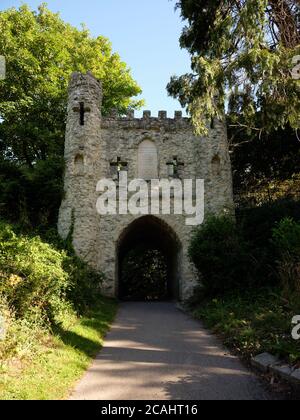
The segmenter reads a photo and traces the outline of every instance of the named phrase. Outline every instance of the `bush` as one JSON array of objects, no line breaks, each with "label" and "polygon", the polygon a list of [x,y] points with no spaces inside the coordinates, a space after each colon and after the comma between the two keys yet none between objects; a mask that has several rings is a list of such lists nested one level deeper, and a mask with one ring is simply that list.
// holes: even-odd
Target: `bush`
[{"label": "bush", "polygon": [[101,294],[101,286],[105,277],[101,272],[97,272],[89,267],[88,264],[76,256],[72,243],[73,230],[74,226],[74,219],[72,225],[68,238],[65,241],[60,238],[55,228],[44,230],[43,228],[39,230],[40,234],[44,240],[54,248],[59,251],[66,252],[67,255],[63,263],[63,267],[66,273],[68,273],[70,280],[70,286],[66,292],[66,296],[69,301],[71,301],[78,313],[82,313],[91,306],[97,303]]},{"label": "bush", "polygon": [[70,287],[67,289],[66,294],[67,299],[72,303],[74,307],[79,314],[84,313],[90,307],[97,303],[101,295],[101,287],[104,277],[102,273],[97,272],[89,267],[89,266],[74,254],[65,259],[63,267],[68,274],[70,279]]},{"label": "bush", "polygon": [[294,293],[300,294],[300,223],[295,222],[292,218],[284,218],[273,230],[273,242],[280,258],[277,264],[279,277],[285,294],[288,295]]},{"label": "bush", "polygon": [[204,286],[204,290],[206,294],[213,295],[238,287],[244,287],[249,284],[250,279],[251,267],[253,268],[253,260],[249,254],[248,247],[233,219],[227,216],[219,217],[214,216],[209,218],[203,226],[197,230],[191,242],[189,252],[190,258],[196,267],[199,274],[200,283]]},{"label": "bush", "polygon": [[0,294],[0,367],[4,368],[4,362],[17,356],[20,359],[27,358],[25,359],[31,358],[38,353],[41,346],[49,340],[48,332],[41,320],[36,319],[18,318],[13,311],[4,296]]},{"label": "bush", "polygon": [[67,272],[64,271],[63,264],[67,256],[65,252],[60,252],[54,249],[49,245],[41,241],[39,237],[16,236],[11,227],[5,224],[1,223],[0,228],[0,293],[6,297],[10,306],[14,308],[17,317],[22,318],[36,317],[37,312],[39,317],[44,319],[54,320],[67,305],[66,300],[66,293],[71,284],[70,278]]},{"label": "bush", "polygon": [[281,255],[287,253],[297,256],[300,256],[300,223],[295,222],[292,218],[284,218],[273,230],[273,242]]},{"label": "bush", "polygon": [[2,217],[8,220],[12,223],[19,223],[22,227],[55,226],[57,220],[59,207],[63,196],[63,178],[64,160],[61,158],[49,158],[45,161],[39,161],[31,168],[17,164],[0,158],[0,209]]},{"label": "bush", "polygon": [[251,244],[252,248],[261,248],[265,247],[270,248],[270,239],[272,239],[273,230],[276,224],[286,217],[292,218],[297,221],[300,221],[300,203],[295,200],[279,200],[275,202],[266,204],[260,207],[241,210],[241,209],[237,211],[237,217],[238,225],[242,227],[244,236]]},{"label": "bush", "polygon": [[225,345],[250,361],[251,357],[261,353],[268,352],[279,357],[288,362],[299,366],[300,358],[300,342],[292,339],[291,332],[291,320],[295,314],[300,313],[300,303],[299,299],[287,301],[283,299],[279,288],[253,288],[246,290],[237,290],[227,293],[220,297],[216,298],[211,298],[204,300],[194,308],[194,315],[203,321],[207,327],[211,329],[223,338]]},{"label": "bush", "polygon": [[0,340],[0,355],[2,359],[15,354],[22,355],[27,352],[33,352],[35,343],[41,342],[46,333],[54,327],[76,318],[77,314],[84,314],[87,309],[101,297],[100,290],[102,275],[94,272],[72,252],[64,249],[64,243],[53,232],[49,235],[51,239],[50,243],[45,242],[38,236],[26,236],[15,232],[11,225],[0,221],[0,315],[7,332],[5,340]]},{"label": "bush", "polygon": [[285,217],[289,217],[300,221],[300,203],[294,200],[284,199],[255,208],[239,210],[237,212],[237,222],[245,241],[249,244],[252,256],[256,262],[255,269],[255,284],[262,287],[269,286],[278,287],[278,277],[276,268],[274,262],[278,257],[278,253],[272,241],[274,227]]}]

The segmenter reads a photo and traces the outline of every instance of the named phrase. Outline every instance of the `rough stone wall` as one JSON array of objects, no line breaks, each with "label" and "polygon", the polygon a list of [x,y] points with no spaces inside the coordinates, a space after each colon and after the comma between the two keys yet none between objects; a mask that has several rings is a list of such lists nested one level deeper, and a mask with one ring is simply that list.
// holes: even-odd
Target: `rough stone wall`
[{"label": "rough stone wall", "polygon": [[[95,183],[95,179],[100,179],[103,163],[102,158],[103,154],[101,138],[101,108],[102,94],[101,85],[91,74],[83,75],[79,73],[74,73],[71,79],[69,87],[69,96],[65,145],[65,159],[66,163],[65,176],[65,196],[60,209],[58,227],[59,233],[64,239],[69,235],[74,220],[73,232],[74,247],[79,255],[96,268],[98,255],[96,241],[97,237],[95,228],[98,222],[98,218],[95,209],[95,203],[97,199]],[[80,125],[80,115],[79,111],[80,103],[84,103],[85,108],[91,110],[85,113],[84,125]],[[76,168],[75,160],[80,156],[83,160],[83,167]]]},{"label": "rough stone wall", "polygon": [[[228,149],[226,127],[217,120],[206,138],[194,135],[189,119],[183,118],[180,112],[175,112],[175,118],[167,118],[166,112],[161,111],[156,119],[152,117],[149,111],[145,111],[142,119],[135,118],[132,112],[127,117],[119,118],[113,115],[101,119],[101,84],[90,74],[84,76],[75,72],[70,83],[68,115],[65,152],[66,163],[65,186],[65,197],[61,206],[58,226],[61,237],[67,237],[72,225],[72,211],[74,216],[74,246],[78,254],[91,264],[91,266],[105,273],[106,278],[103,288],[104,293],[110,296],[116,296],[118,288],[118,271],[117,250],[119,239],[124,231],[138,216],[99,216],[96,211],[97,194],[96,189],[97,182],[101,179],[111,177],[110,162],[116,162],[118,157],[128,163],[128,177],[129,181],[138,177],[138,147],[143,140],[151,140],[157,145],[160,178],[168,178],[168,163],[175,155],[184,165],[181,170],[181,177],[185,179],[205,179],[205,214],[213,213],[234,212],[231,167]],[[189,297],[195,283],[195,271],[188,259],[188,247],[193,228],[185,224],[185,215],[163,215],[158,217],[170,227],[179,239],[182,247],[179,270],[180,298]],[[84,126],[80,125],[78,105],[81,101],[86,109]]]}]

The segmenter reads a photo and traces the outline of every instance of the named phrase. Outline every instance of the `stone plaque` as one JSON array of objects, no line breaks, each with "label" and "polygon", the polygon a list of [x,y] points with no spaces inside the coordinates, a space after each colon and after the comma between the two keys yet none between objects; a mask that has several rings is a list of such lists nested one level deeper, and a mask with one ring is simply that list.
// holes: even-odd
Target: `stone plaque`
[{"label": "stone plaque", "polygon": [[146,180],[158,179],[158,157],[157,148],[155,143],[149,140],[145,140],[140,144],[138,152],[138,178]]}]

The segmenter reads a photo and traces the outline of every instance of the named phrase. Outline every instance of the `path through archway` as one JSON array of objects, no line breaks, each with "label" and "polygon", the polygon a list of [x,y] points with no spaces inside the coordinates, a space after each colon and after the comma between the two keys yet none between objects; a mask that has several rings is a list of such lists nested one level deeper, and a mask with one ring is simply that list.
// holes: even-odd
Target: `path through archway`
[{"label": "path through archway", "polygon": [[180,293],[180,262],[181,246],[176,234],[165,222],[158,218],[151,216],[145,216],[136,220],[126,228],[119,239],[117,252],[118,258],[118,295],[120,299],[145,301],[154,300],[162,300],[179,299]]}]

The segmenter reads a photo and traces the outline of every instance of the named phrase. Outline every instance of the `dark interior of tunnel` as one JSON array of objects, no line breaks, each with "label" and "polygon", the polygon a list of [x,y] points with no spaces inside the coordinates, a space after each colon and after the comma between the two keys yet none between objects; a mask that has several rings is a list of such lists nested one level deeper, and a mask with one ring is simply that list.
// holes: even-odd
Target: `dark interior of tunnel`
[{"label": "dark interior of tunnel", "polygon": [[121,300],[144,301],[152,301],[175,300],[179,299],[180,253],[180,244],[174,231],[163,221],[153,216],[145,216],[133,222],[122,234],[118,244],[118,296]]}]

